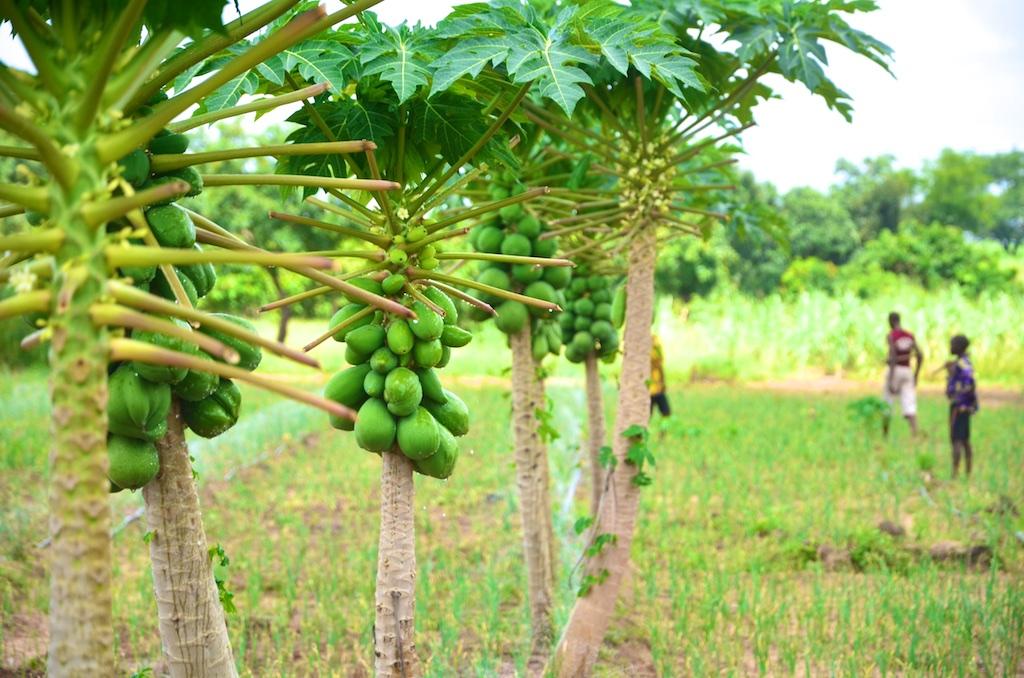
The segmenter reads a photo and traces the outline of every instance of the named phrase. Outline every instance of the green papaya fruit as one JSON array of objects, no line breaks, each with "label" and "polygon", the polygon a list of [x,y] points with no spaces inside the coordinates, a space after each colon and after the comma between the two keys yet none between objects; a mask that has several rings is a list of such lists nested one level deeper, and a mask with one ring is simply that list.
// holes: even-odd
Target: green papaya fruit
[{"label": "green papaya fruit", "polygon": [[189,249],[196,243],[196,231],[194,223],[185,211],[176,205],[169,204],[149,208],[145,213],[145,217],[156,240],[162,245],[166,247]]},{"label": "green papaya fruit", "polygon": [[150,162],[149,157],[143,149],[135,149],[119,160],[118,163],[121,169],[121,175],[123,179],[133,186],[137,188],[144,184],[149,177],[150,171]]},{"label": "green papaya fruit", "polygon": [[597,275],[591,275],[587,280],[588,289],[591,291],[595,291],[605,289],[608,285],[608,281],[605,276]]},{"label": "green papaya fruit", "polygon": [[422,341],[432,341],[437,339],[441,336],[444,326],[443,318],[438,314],[420,301],[415,301],[412,306],[412,310],[416,314],[416,318],[409,321],[409,326],[415,336]]},{"label": "green papaya fruit", "polygon": [[468,331],[455,325],[449,325],[444,328],[440,337],[440,341],[444,346],[453,347],[462,347],[468,344],[472,339],[472,334]]},{"label": "green papaya fruit", "polygon": [[[200,264],[183,265],[175,268],[192,282],[198,297],[204,297],[212,290],[216,283],[217,277],[215,269],[211,263],[208,262]],[[202,248],[197,244],[193,246],[196,251],[202,251]]]},{"label": "green papaya fruit", "polygon": [[443,368],[449,363],[451,356],[451,349],[447,346],[442,346],[442,351],[440,360],[436,363],[435,367],[439,369]]},{"label": "green papaya fruit", "polygon": [[580,349],[577,345],[570,341],[565,348],[565,356],[568,361],[572,363],[582,363],[588,352],[588,351]]},{"label": "green papaya fruit", "polygon": [[550,258],[554,256],[557,250],[557,240],[553,239],[534,240],[532,248],[533,250],[533,256],[548,258]]},{"label": "green papaya fruit", "polygon": [[406,276],[396,273],[390,275],[382,281],[381,288],[384,294],[389,295],[394,295],[400,292],[404,287],[407,282]]},{"label": "green papaya fruit", "polygon": [[509,193],[507,189],[500,184],[491,184],[488,189],[489,194],[492,200],[503,200],[509,197]]},{"label": "green papaya fruit", "polygon": [[584,277],[576,277],[574,276],[568,288],[572,294],[577,297],[588,290],[587,279]]},{"label": "green papaya fruit", "polygon": [[[158,177],[150,177],[139,189],[144,190],[157,187],[164,184],[181,182],[181,180],[175,177],[169,176],[162,176]],[[186,193],[175,193],[150,204],[150,208],[166,206],[170,205]]]},{"label": "green papaya fruit", "polygon": [[[344,306],[334,313],[329,322],[329,328],[334,328],[366,308],[364,304],[351,303]],[[361,318],[332,336],[336,342],[344,342],[348,333],[357,328],[368,325],[373,322],[373,315],[369,314]]]},{"label": "green papaya fruit", "polygon": [[536,238],[540,235],[542,228],[541,222],[535,217],[528,215],[519,221],[516,228],[516,232],[532,240]]},{"label": "green papaya fruit", "polygon": [[610,322],[603,320],[597,320],[591,325],[590,332],[596,340],[603,344],[612,341],[612,338],[616,335],[616,331]]},{"label": "green papaya fruit", "polygon": [[[376,295],[381,295],[383,292],[382,284],[374,279],[363,277],[359,277],[347,281],[349,284]],[[345,294],[345,298],[351,303],[356,304],[366,304],[353,296]]]},{"label": "green papaya fruit", "polygon": [[574,312],[579,316],[591,317],[593,315],[595,308],[595,303],[588,298],[582,298],[575,301],[573,307]]},{"label": "green papaya fruit", "polygon": [[458,443],[452,433],[442,426],[438,426],[439,434],[439,443],[437,452],[427,458],[413,461],[414,470],[423,475],[440,479],[447,479],[452,473],[457,461],[459,452]]},{"label": "green papaya fruit", "polygon": [[526,213],[521,204],[516,203],[511,205],[507,205],[499,209],[498,213],[501,219],[506,223],[515,222],[521,218]]},{"label": "green papaya fruit", "polygon": [[191,402],[185,401],[181,403],[181,412],[187,426],[198,435],[205,438],[213,438],[230,429],[237,421],[239,415],[241,400],[241,394],[238,388],[230,379],[220,378],[218,386],[212,394],[197,402]]},{"label": "green papaya fruit", "polygon": [[378,398],[383,396],[386,377],[382,374],[371,370],[366,375],[363,382],[363,390],[367,396]]},{"label": "green papaya fruit", "polygon": [[532,264],[514,264],[511,268],[513,278],[521,283],[525,285],[541,280],[544,272],[543,268],[537,266]]},{"label": "green papaya fruit", "polygon": [[513,233],[506,236],[501,244],[500,250],[503,255],[528,256],[532,253],[532,247],[529,238],[520,234]]},{"label": "green papaya fruit", "polygon": [[390,412],[398,416],[405,416],[412,413],[422,400],[423,392],[418,376],[411,369],[400,367],[389,372],[385,380],[384,399]]},{"label": "green papaya fruit", "polygon": [[183,180],[189,184],[190,188],[186,195],[188,197],[194,197],[201,194],[204,186],[201,174],[193,167],[189,166],[168,173],[166,176],[168,176]]},{"label": "green papaya fruit", "polygon": [[372,353],[369,362],[370,367],[376,372],[385,375],[398,366],[398,358],[387,346],[383,346]]},{"label": "green papaya fruit", "polygon": [[357,444],[365,450],[373,452],[383,452],[391,449],[395,441],[397,425],[394,418],[389,411],[384,401],[378,398],[370,398],[358,409],[355,433]]},{"label": "green papaya fruit", "polygon": [[405,456],[413,460],[424,459],[436,453],[440,442],[440,426],[425,407],[417,407],[413,413],[400,419],[397,426],[397,439],[399,447]]},{"label": "green papaya fruit", "polygon": [[[523,293],[527,296],[554,304],[557,303],[557,297],[555,289],[548,283],[541,281],[536,281],[527,286]],[[535,306],[530,306],[528,310],[530,314],[539,317],[550,316],[552,312]]]},{"label": "green papaya fruit", "polygon": [[401,356],[407,354],[412,351],[415,342],[415,338],[412,331],[409,326],[408,322],[400,318],[392,319],[387,329],[386,338],[388,348],[397,355]]},{"label": "green papaya fruit", "polygon": [[597,303],[594,310],[593,317],[595,320],[612,321],[612,306],[608,303]]},{"label": "green papaya fruit", "polygon": [[422,368],[415,370],[420,381],[423,397],[438,403],[444,403],[447,399],[441,382],[435,370],[428,368]]},{"label": "green papaya fruit", "polygon": [[455,394],[446,389],[444,393],[447,399],[444,403],[427,400],[423,404],[439,423],[457,437],[467,434],[469,427],[469,410],[465,403]]},{"label": "green papaya fruit", "polygon": [[146,286],[153,281],[158,270],[156,266],[125,266],[120,269],[122,275],[131,279],[133,285],[139,287]]},{"label": "green papaya fruit", "polygon": [[194,402],[201,400],[214,392],[219,384],[219,376],[212,373],[190,369],[184,379],[171,387],[173,394],[182,400]]},{"label": "green papaya fruit", "polygon": [[[255,370],[261,362],[262,358],[261,348],[244,340],[206,326],[200,328],[201,332],[229,346],[237,351],[240,357],[237,367],[249,371]],[[256,328],[251,322],[244,318],[226,313],[214,313],[213,316],[235,324],[251,332],[256,333]]]},{"label": "green papaya fruit", "polygon": [[564,313],[559,314],[557,319],[558,325],[562,328],[563,332],[571,331],[575,329],[574,322],[575,324],[575,317],[570,308],[562,312]]},{"label": "green papaya fruit", "polygon": [[148,147],[149,151],[154,155],[167,154],[181,154],[187,151],[189,144],[189,140],[188,135],[172,133],[157,136],[150,140]]},{"label": "green papaya fruit", "polygon": [[[508,273],[494,265],[483,270],[476,280],[480,283],[506,291],[511,290],[511,280]],[[493,300],[497,298],[490,294],[484,293],[488,299]]]},{"label": "green papaya fruit", "polygon": [[591,318],[584,316],[574,316],[574,324],[573,329],[576,331],[581,331],[588,330],[592,322]]},{"label": "green papaya fruit", "polygon": [[[358,410],[367,399],[367,395],[364,389],[364,379],[370,372],[370,365],[363,364],[347,368],[333,375],[325,386],[324,397],[354,410]],[[350,431],[354,429],[354,422],[346,418],[330,415],[330,425],[335,428]]]},{"label": "green papaya fruit", "polygon": [[372,355],[378,349],[384,346],[385,339],[385,329],[379,325],[371,324],[353,330],[347,333],[346,340],[346,344],[354,350],[362,354]]},{"label": "green papaya fruit", "polygon": [[458,313],[456,305],[446,293],[434,287],[425,287],[423,291],[424,296],[444,311],[443,323],[446,325],[455,325],[458,320]]},{"label": "green papaya fruit", "polygon": [[[139,376],[151,382],[158,383],[175,384],[183,380],[188,372],[188,368],[150,364],[139,362],[132,362],[133,369]],[[201,351],[193,344],[177,338],[154,332],[138,330],[133,332],[132,339],[152,344],[159,347],[192,355],[201,355]],[[174,318],[166,319],[184,329],[191,329],[187,322]]]},{"label": "green papaya fruit", "polygon": [[612,299],[612,293],[606,288],[591,292],[589,297],[595,304],[606,303],[610,303]]},{"label": "green papaya fruit", "polygon": [[497,253],[501,251],[505,235],[502,229],[492,226],[487,226],[482,229],[477,238],[477,248],[480,252],[489,253]]},{"label": "green papaya fruit", "polygon": [[345,361],[351,365],[356,365],[368,363],[370,355],[359,352],[350,345],[346,345],[344,356]]},{"label": "green papaya fruit", "polygon": [[[162,270],[156,269],[153,279],[150,284],[149,291],[152,293],[172,301],[177,300],[169,283],[163,274]],[[178,272],[178,278],[190,302],[194,306],[197,304],[199,296],[192,280],[177,268],[174,269]]]},{"label": "green papaya fruit", "polygon": [[158,440],[167,433],[167,419],[171,405],[171,389],[166,383],[154,383],[140,377],[131,363],[123,363],[109,377],[107,414],[109,431],[117,435],[151,441]]},{"label": "green papaya fruit", "polygon": [[551,267],[546,267],[543,272],[542,279],[555,289],[564,289],[569,285],[572,275],[570,266],[553,266]]},{"label": "green papaya fruit", "polygon": [[159,455],[152,442],[112,434],[107,441],[108,467],[107,475],[112,485],[118,488],[133,490],[140,489],[153,479],[160,471]]},{"label": "green papaya fruit", "polygon": [[611,306],[611,321],[616,328],[620,328],[624,325],[626,305],[626,289],[625,285],[620,285],[616,291]]},{"label": "green papaya fruit", "polygon": [[441,359],[443,350],[443,346],[439,338],[431,341],[416,341],[412,353],[413,359],[418,367],[429,368],[436,366]]},{"label": "green papaya fruit", "polygon": [[532,338],[531,347],[534,361],[539,363],[549,352],[549,346],[546,337],[542,334],[538,334]]},{"label": "green papaya fruit", "polygon": [[512,300],[508,300],[500,304],[496,310],[498,315],[495,320],[495,324],[498,329],[504,333],[509,335],[517,333],[522,330],[529,320],[529,313],[525,305],[520,302]]},{"label": "green papaya fruit", "polygon": [[574,336],[571,343],[575,349],[576,349],[584,354],[594,349],[594,341],[593,337],[589,332],[583,331],[579,331]]}]

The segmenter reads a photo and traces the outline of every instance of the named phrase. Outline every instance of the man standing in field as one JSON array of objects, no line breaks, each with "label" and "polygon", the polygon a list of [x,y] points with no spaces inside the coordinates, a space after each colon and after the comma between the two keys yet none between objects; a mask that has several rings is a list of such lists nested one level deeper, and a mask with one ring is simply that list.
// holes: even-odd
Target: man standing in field
[{"label": "man standing in field", "polygon": [[965,470],[967,477],[971,474],[973,452],[970,441],[970,418],[978,411],[978,405],[973,367],[967,353],[969,341],[964,335],[957,335],[952,338],[950,345],[950,351],[956,359],[946,363],[948,379],[946,393],[950,403],[950,435],[952,447],[952,477],[957,477],[961,456],[965,463]]},{"label": "man standing in field", "polygon": [[[913,436],[917,435],[918,428],[916,412],[917,408],[916,387],[918,378],[922,365],[923,357],[913,334],[903,329],[899,313],[893,311],[888,317],[890,331],[887,337],[888,348],[886,380],[884,394],[885,401],[892,406],[894,399],[899,399],[902,414],[908,422]],[[891,417],[885,417],[883,424],[883,433],[887,436]],[[916,363],[913,371],[910,366],[912,355]]]}]

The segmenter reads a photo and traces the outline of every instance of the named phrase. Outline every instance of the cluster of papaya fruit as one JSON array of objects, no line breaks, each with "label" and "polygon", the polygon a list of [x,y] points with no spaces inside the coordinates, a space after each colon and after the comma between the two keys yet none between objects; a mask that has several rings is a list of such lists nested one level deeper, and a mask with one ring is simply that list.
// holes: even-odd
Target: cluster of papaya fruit
[{"label": "cluster of papaya fruit", "polygon": [[[557,240],[542,237],[546,228],[544,223],[524,209],[521,204],[512,204],[500,209],[496,218],[490,222],[476,226],[469,232],[469,242],[477,252],[550,258],[556,254]],[[487,285],[564,306],[566,300],[563,292],[570,282],[571,270],[567,267],[541,267],[531,264],[511,264],[500,262],[486,262],[478,271],[476,280]],[[533,355],[538,362],[548,354],[559,355],[562,346],[563,332],[550,311],[527,305],[515,300],[504,300],[494,295],[483,293],[479,298],[496,308],[495,325],[506,334],[516,334],[530,323]],[[515,174],[505,171],[487,190],[493,200],[501,200],[525,191],[527,187],[515,179]],[[489,316],[475,307],[470,314],[474,320],[484,320]]]},{"label": "cluster of papaya fruit", "polygon": [[619,338],[617,328],[622,326],[625,307],[624,286],[615,287],[611,278],[602,274],[588,272],[587,267],[579,267],[565,292],[567,303],[558,318],[563,336],[571,337],[566,343],[565,356],[572,363],[582,363],[590,352],[595,352],[598,357],[612,363],[619,347]]},{"label": "cluster of papaya fruit", "polygon": [[410,289],[405,274],[393,273],[380,280],[359,277],[350,282],[365,290],[394,299],[413,311],[416,317],[410,320],[363,305],[351,298],[330,320],[331,328],[345,325],[333,338],[346,344],[345,359],[351,366],[335,374],[324,388],[326,397],[357,411],[357,422],[332,416],[331,425],[341,430],[354,431],[357,443],[365,450],[378,453],[398,449],[411,460],[417,473],[441,479],[450,477],[460,452],[456,438],[468,433],[470,411],[458,396],[443,387],[437,372],[449,362],[452,349],[464,346],[473,338],[470,333],[457,325],[458,313],[455,304],[445,293],[435,287],[423,287],[420,300],[406,292]]},{"label": "cluster of papaya fruit", "polygon": [[[210,373],[178,367],[131,362],[111,365],[108,393],[108,449],[111,492],[141,488],[159,472],[159,459],[154,443],[165,435],[172,398],[179,399],[182,416],[188,427],[200,436],[211,438],[221,434],[237,422],[242,394],[232,381]],[[184,153],[188,146],[188,137],[166,131],[151,141],[147,149],[136,149],[119,162],[122,178],[139,188],[174,180],[185,180],[191,188],[187,195],[194,196],[202,190],[202,178],[192,167],[157,176],[150,171],[151,155]],[[162,246],[180,248],[197,247],[195,227],[187,213],[170,201],[146,209],[145,217],[155,238]],[[212,290],[216,282],[216,275],[211,263],[174,267],[192,304]],[[169,299],[175,298],[169,284],[157,267],[125,267],[119,272],[137,286]],[[200,331],[235,349],[240,358],[237,366],[250,371],[257,367],[263,357],[259,347],[215,329],[200,327]],[[167,349],[205,358],[213,358],[192,343],[157,332],[134,330],[131,338]],[[226,314],[212,314],[252,331],[253,327],[246,319]],[[174,318],[162,318],[187,330],[191,329],[187,322]],[[124,228],[123,224],[114,223],[110,228]]]}]

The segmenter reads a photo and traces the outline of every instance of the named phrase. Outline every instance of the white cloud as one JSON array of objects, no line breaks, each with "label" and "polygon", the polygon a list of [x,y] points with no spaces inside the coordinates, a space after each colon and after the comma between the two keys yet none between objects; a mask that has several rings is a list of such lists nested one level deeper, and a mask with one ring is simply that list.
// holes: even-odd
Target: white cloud
[{"label": "white cloud", "polygon": [[1015,34],[1024,24],[1024,4],[1014,0],[882,0],[879,12],[861,17],[856,25],[894,47],[896,80],[866,60],[839,49],[830,50],[830,76],[853,97],[854,121],[850,125],[801,88],[784,83],[778,87],[784,99],[767,103],[756,113],[760,125],[744,135],[747,157],[740,162],[762,179],[772,181],[784,189],[803,184],[823,188],[832,183],[835,163],[840,157],[856,160],[891,152],[904,166],[917,166],[946,147],[992,153],[1024,147],[1024,94],[1017,85],[1024,70],[1024,50]]}]

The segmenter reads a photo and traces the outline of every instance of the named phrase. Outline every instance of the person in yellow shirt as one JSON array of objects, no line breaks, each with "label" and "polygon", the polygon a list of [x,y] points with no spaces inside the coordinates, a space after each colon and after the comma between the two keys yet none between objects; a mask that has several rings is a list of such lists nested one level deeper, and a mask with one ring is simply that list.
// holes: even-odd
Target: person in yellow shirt
[{"label": "person in yellow shirt", "polygon": [[651,376],[649,382],[649,390],[651,402],[651,412],[656,405],[662,417],[668,417],[671,411],[665,389],[664,362],[662,346],[658,336],[654,335],[652,339],[651,364]]}]

